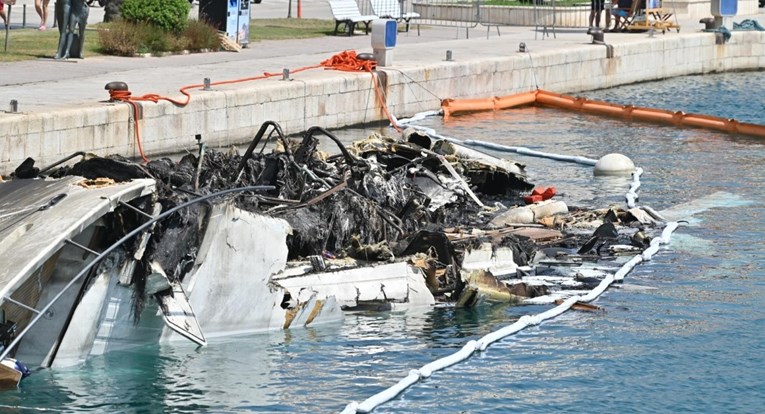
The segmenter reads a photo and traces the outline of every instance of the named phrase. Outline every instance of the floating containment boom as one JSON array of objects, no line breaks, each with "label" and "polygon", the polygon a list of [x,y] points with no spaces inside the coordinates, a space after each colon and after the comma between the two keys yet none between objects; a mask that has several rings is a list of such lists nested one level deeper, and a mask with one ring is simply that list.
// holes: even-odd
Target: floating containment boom
[{"label": "floating containment boom", "polygon": [[741,122],[731,119],[706,115],[618,104],[559,94],[542,90],[537,90],[510,96],[475,99],[446,99],[441,102],[445,120],[452,114],[505,109],[532,104],[619,118],[630,120],[674,125],[680,127],[694,127],[715,130],[732,134],[740,134],[761,137],[765,137],[765,126],[761,125]]}]

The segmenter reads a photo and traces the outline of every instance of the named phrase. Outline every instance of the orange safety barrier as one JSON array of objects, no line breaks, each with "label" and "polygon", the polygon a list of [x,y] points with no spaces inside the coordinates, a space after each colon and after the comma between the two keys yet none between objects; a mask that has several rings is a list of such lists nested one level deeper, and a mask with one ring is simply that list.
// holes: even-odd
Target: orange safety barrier
[{"label": "orange safety barrier", "polygon": [[707,115],[686,113],[659,109],[617,104],[603,101],[591,100],[540,90],[533,91],[505,97],[497,97],[478,99],[446,99],[441,102],[445,120],[455,113],[461,113],[505,109],[527,105],[539,105],[574,111],[578,111],[600,115],[631,120],[675,125],[679,127],[693,127],[716,130],[733,134],[741,134],[759,137],[765,137],[765,125],[738,122],[734,119],[729,119]]},{"label": "orange safety barrier", "polygon": [[442,109],[444,114],[444,118],[448,119],[451,114],[457,113],[476,112],[492,110],[508,109],[513,107],[536,103],[537,90],[512,96],[472,99],[444,99],[442,102]]},{"label": "orange safety barrier", "polygon": [[[348,71],[360,71],[369,72],[372,76],[375,91],[383,111],[395,129],[400,132],[401,130],[388,110],[386,100],[378,84],[378,79],[374,71],[377,63],[373,60],[365,60],[359,59],[355,51],[344,51],[316,65],[302,67],[289,72],[293,74],[312,69],[321,68]],[[133,117],[135,136],[140,155],[144,163],[149,161],[142,148],[139,124],[139,111],[137,101],[147,101],[156,102],[163,100],[173,103],[177,106],[184,107],[190,102],[191,98],[189,90],[203,88],[204,84],[195,84],[182,87],[179,91],[186,99],[181,101],[155,94],[148,94],[140,96],[133,96],[129,90],[109,90],[111,100],[125,102],[131,105],[133,112]],[[212,82],[209,86],[216,86],[240,83],[282,76],[282,72],[274,73],[264,72],[263,75],[245,78]]]}]

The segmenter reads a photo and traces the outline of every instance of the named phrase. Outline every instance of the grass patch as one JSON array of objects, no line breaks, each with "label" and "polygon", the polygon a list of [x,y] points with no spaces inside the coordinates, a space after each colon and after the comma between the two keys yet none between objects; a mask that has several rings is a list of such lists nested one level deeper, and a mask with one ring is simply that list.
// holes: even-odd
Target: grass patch
[{"label": "grass patch", "polygon": [[251,21],[250,28],[250,41],[255,42],[265,40],[276,40],[299,39],[311,38],[328,36],[333,34],[334,26],[334,21],[330,20],[316,19],[294,19],[280,18],[278,19],[256,19]]},{"label": "grass patch", "polygon": [[[5,30],[0,30],[0,37],[2,40],[0,54],[0,62],[10,62],[27,60],[41,58],[53,58],[58,48],[59,34],[57,29],[40,31],[35,28],[16,28],[9,30],[8,47],[7,53],[3,52],[5,39]],[[102,55],[101,49],[98,42],[98,33],[94,30],[86,30],[85,36],[84,55],[85,57]]]}]

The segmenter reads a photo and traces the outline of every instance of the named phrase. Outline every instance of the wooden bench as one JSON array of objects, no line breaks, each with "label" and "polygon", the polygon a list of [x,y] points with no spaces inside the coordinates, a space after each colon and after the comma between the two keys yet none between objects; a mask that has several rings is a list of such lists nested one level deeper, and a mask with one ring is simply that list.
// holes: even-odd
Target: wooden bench
[{"label": "wooden bench", "polygon": [[[390,18],[399,21],[404,21],[406,25],[406,31],[408,32],[411,18],[412,19],[420,18],[420,14],[415,12],[402,12],[402,4],[397,0],[371,0],[372,11],[380,18]],[[419,34],[419,23],[418,25],[418,36]]]},{"label": "wooden bench", "polygon": [[369,34],[369,26],[372,21],[378,18],[376,15],[361,15],[357,4],[355,0],[329,0],[330,8],[336,23],[334,34],[337,35],[339,26],[344,24],[349,36],[353,35],[354,30],[357,23],[364,23],[365,27],[365,33]]}]

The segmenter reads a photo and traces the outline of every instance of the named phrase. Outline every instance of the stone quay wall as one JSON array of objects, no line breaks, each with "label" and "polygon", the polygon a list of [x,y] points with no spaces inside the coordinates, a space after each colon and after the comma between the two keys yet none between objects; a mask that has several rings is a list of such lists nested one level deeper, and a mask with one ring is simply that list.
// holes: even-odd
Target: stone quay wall
[{"label": "stone quay wall", "polygon": [[[397,117],[404,118],[426,109],[439,109],[440,101],[433,96],[456,98],[503,96],[529,91],[537,84],[544,89],[560,93],[572,93],[686,75],[741,70],[752,70],[765,67],[765,32],[735,32],[728,43],[717,44],[715,34],[700,32],[674,36],[641,37],[613,44],[613,57],[607,59],[607,49],[604,45],[581,44],[553,50],[525,53],[469,60],[414,63],[404,62],[392,69],[380,68],[388,109]],[[189,151],[196,153],[195,134],[201,134],[208,146],[223,148],[250,141],[260,125],[267,120],[279,122],[287,134],[296,134],[316,124],[329,129],[386,120],[381,107],[376,101],[370,74],[329,71],[305,71],[294,81],[271,79],[229,88],[194,93],[194,97],[186,107],[179,107],[167,102],[141,104],[141,140],[144,150],[152,156]],[[77,151],[86,151],[101,155],[117,153],[130,157],[139,155],[133,128],[131,107],[125,103],[113,102],[40,113],[22,113],[0,118],[0,173],[8,174],[27,157],[37,159],[37,166],[45,166]],[[413,80],[433,94],[413,85]]]}]

